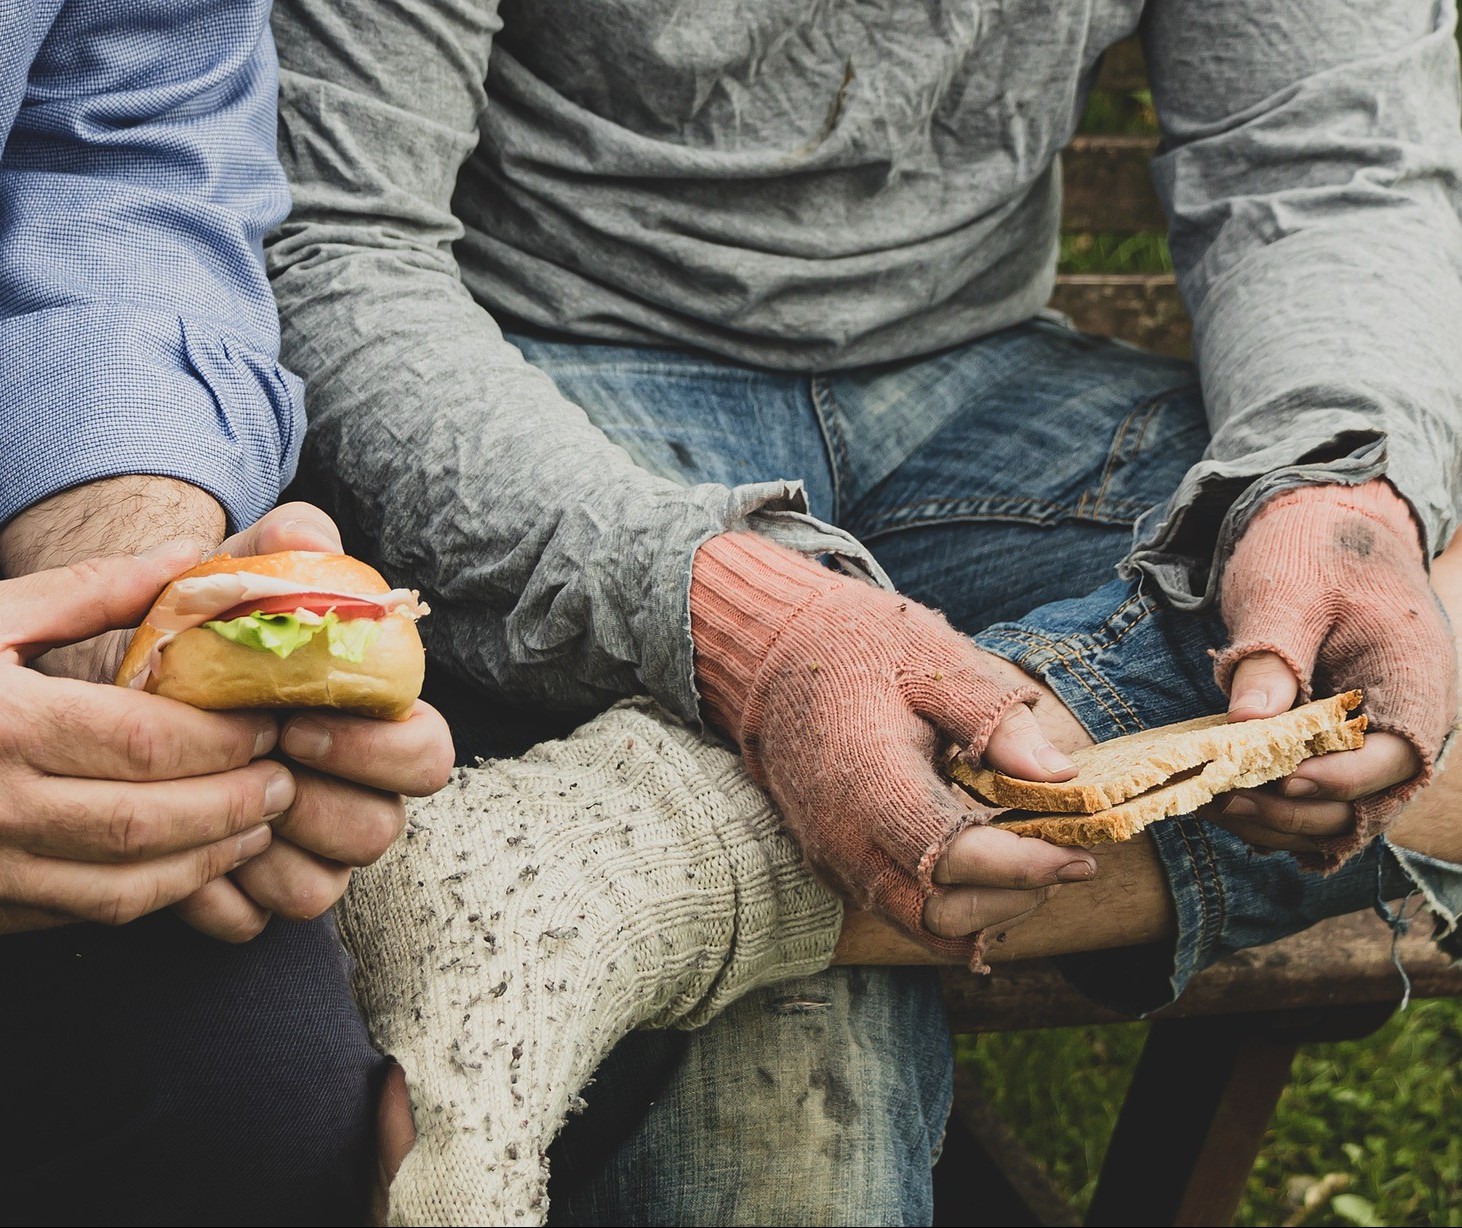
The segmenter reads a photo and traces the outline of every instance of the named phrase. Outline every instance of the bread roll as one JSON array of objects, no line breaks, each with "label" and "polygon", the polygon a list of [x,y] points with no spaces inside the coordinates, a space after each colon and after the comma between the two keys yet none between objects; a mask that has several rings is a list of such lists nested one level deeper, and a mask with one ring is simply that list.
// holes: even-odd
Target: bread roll
[{"label": "bread roll", "polygon": [[408,715],[421,691],[425,665],[424,652],[412,613],[400,609],[374,621],[378,629],[357,664],[330,654],[327,636],[321,633],[283,658],[273,652],[235,643],[207,626],[195,626],[174,634],[153,624],[153,616],[173,602],[178,582],[212,575],[251,574],[289,580],[301,595],[317,591],[385,596],[390,587],[374,569],[350,556],[294,552],[237,559],[220,556],[192,569],[169,585],[133,638],[117,675],[118,684],[132,686],[146,673],[145,690],[208,709],[321,707],[398,720]]}]

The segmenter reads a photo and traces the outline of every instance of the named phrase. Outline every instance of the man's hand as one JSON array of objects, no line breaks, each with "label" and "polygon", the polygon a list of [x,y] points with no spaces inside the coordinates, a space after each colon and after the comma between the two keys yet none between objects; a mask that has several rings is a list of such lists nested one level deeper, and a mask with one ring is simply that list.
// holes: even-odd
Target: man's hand
[{"label": "man's hand", "polygon": [[[299,919],[320,915],[344,892],[352,866],[368,864],[382,853],[405,822],[401,793],[428,794],[444,782],[453,758],[449,733],[441,716],[422,703],[406,722],[372,722],[332,713],[304,713],[287,721],[280,748],[306,766],[291,765],[298,790],[294,802],[274,823],[275,839],[267,853],[232,878],[215,878],[177,907],[181,916],[200,930],[227,941],[244,941],[258,934],[272,912]],[[224,512],[206,491],[171,479],[127,475],[75,488],[33,507],[0,530],[0,566],[10,574],[74,562],[86,552],[141,548],[185,531],[206,545],[240,557],[291,549],[336,552],[342,548],[336,526],[320,509],[303,503],[283,504],[246,530],[223,541]],[[46,655],[41,665],[47,672],[111,682],[131,634],[120,631]],[[329,749],[312,753],[310,729],[323,730],[332,738]],[[134,616],[107,626],[139,622],[149,603],[143,601]]]},{"label": "man's hand", "polygon": [[286,810],[296,794],[287,768],[260,757],[275,745],[277,726],[268,714],[206,714],[162,697],[41,675],[25,665],[48,648],[138,621],[166,582],[198,560],[198,546],[183,541],[136,558],[110,557],[0,583],[0,927],[2,933],[80,921],[123,924],[188,896],[261,853],[271,843],[268,819]]},{"label": "man's hand", "polygon": [[1070,779],[1076,766],[1050,743],[1029,710],[1038,692],[925,606],[843,577],[751,534],[728,534],[705,543],[696,556],[691,595],[692,632],[702,693],[708,715],[737,740],[751,772],[773,796],[813,867],[857,905],[880,914],[938,952],[971,953],[967,935],[986,926],[1012,922],[1042,903],[1052,885],[1092,878],[1096,865],[1091,855],[984,826],[935,770],[938,751],[949,740],[1004,771],[1041,781]]},{"label": "man's hand", "polygon": [[1427,781],[1457,708],[1457,665],[1451,633],[1427,577],[1417,529],[1405,502],[1380,479],[1358,487],[1310,486],[1277,497],[1249,524],[1224,572],[1220,604],[1233,641],[1215,662],[1218,681],[1231,695],[1229,718],[1242,720],[1278,714],[1315,688],[1327,693],[1360,687],[1371,726],[1362,749],[1309,759],[1287,779],[1269,788],[1240,791],[1214,810],[1216,819],[1256,846],[1317,854],[1336,865],[1386,826],[1406,799]]},{"label": "man's hand", "polygon": [[[279,740],[298,787],[292,806],[274,822],[275,839],[267,851],[227,878],[213,881],[177,907],[180,916],[200,930],[227,941],[244,941],[262,930],[272,912],[297,921],[320,916],[344,894],[353,867],[371,864],[386,851],[405,825],[403,795],[424,796],[443,786],[453,765],[453,748],[444,718],[420,700],[408,719],[400,722],[375,720],[344,714],[310,710],[287,719]],[[339,532],[324,511],[296,502],[271,511],[251,528],[224,541],[219,550],[238,557],[288,550],[341,551]]]}]

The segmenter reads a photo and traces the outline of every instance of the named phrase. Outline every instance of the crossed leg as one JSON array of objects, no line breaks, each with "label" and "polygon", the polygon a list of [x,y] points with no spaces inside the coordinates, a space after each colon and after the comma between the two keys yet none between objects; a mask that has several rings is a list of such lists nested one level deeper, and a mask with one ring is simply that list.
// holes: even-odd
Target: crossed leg
[{"label": "crossed leg", "polygon": [[[1043,907],[1007,932],[1006,941],[991,946],[990,961],[1009,961],[1101,950],[1173,939],[1177,923],[1172,891],[1150,835],[1142,833],[1130,841],[1093,849],[1100,869],[1093,881],[1056,887]],[[1392,844],[1444,862],[1462,863],[1462,767],[1453,759],[1401,814],[1387,836]],[[870,914],[850,910],[846,913],[835,962],[849,964],[907,964],[937,962],[933,954]],[[1050,688],[1037,680],[1043,694],[1034,711],[1045,732],[1059,748],[1069,751],[1092,744],[1093,738]],[[1458,647],[1462,654],[1462,540],[1456,540],[1433,563],[1433,585],[1454,627],[1459,628]],[[1003,663],[1013,682],[1030,680],[1017,666]]]}]

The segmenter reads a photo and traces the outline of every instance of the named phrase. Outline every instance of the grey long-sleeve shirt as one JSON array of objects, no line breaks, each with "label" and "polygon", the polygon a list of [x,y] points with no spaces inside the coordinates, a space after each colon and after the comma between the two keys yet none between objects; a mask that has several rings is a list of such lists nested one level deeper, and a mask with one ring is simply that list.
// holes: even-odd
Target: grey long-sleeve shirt
[{"label": "grey long-sleeve shirt", "polygon": [[586,338],[699,347],[741,362],[797,371],[909,358],[1029,318],[1051,292],[1059,211],[1056,153],[1072,135],[1103,50],[1141,24],[1164,141],[1154,174],[1171,219],[1174,259],[1190,312],[1214,442],[1169,505],[1145,518],[1127,567],[1147,573],[1182,607],[1209,601],[1218,559],[1262,497],[1300,481],[1388,475],[1412,504],[1434,548],[1451,536],[1462,477],[1462,160],[1453,0],[1151,0],[959,0],[838,2],[686,0],[278,0],[275,23],[282,67],[281,151],[295,190],[295,212],[270,246],[287,362],[309,381],[307,456],[323,474],[354,542],[368,542],[390,577],[426,587],[439,610],[428,631],[436,654],[500,690],[572,707],[646,689],[686,717],[696,713],[687,596],[693,549],[718,530],[748,524],[810,549],[859,547],[799,515],[794,485],[685,488],[637,469],[501,337],[492,311]]}]

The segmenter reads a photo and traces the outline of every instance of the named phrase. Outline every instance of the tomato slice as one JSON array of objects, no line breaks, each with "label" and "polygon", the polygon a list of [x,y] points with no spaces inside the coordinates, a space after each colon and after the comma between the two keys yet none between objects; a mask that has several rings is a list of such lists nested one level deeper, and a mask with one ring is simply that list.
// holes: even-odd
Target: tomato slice
[{"label": "tomato slice", "polygon": [[253,602],[242,603],[216,616],[216,621],[226,621],[254,614],[291,614],[300,609],[322,616],[332,611],[342,620],[366,619],[380,620],[387,615],[386,607],[368,601],[307,592],[298,594],[263,598]]}]

